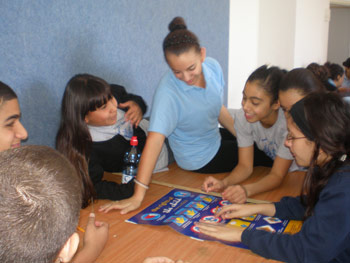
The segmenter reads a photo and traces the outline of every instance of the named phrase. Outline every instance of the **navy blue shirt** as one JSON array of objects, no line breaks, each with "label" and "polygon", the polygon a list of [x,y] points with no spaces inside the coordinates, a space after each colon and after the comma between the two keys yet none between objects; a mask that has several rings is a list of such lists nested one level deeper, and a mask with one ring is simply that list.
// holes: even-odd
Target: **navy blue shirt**
[{"label": "navy blue shirt", "polygon": [[[260,230],[245,230],[242,235],[242,242],[248,246],[254,252],[264,257],[287,262],[350,262],[350,166],[344,166],[329,179],[328,183],[321,192],[317,203],[314,209],[314,215],[305,220],[300,231],[294,235],[273,233]],[[280,202],[275,203],[276,211],[276,217],[283,219],[302,220],[305,212],[305,208],[300,202],[300,198],[285,197]]]}]

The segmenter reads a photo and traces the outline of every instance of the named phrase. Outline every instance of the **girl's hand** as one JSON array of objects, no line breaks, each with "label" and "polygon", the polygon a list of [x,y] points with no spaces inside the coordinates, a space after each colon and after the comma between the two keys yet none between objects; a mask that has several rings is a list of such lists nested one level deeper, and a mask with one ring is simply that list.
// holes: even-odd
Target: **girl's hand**
[{"label": "girl's hand", "polygon": [[123,108],[128,108],[128,109],[124,116],[126,121],[130,121],[136,127],[137,127],[142,119],[143,115],[142,111],[138,104],[136,102],[132,101],[126,101],[128,102],[118,104],[118,107]]},{"label": "girl's hand", "polygon": [[243,217],[249,216],[257,214],[262,214],[268,216],[274,216],[276,212],[275,208],[275,204],[270,203],[262,204],[234,204],[225,206],[220,209],[220,211],[215,214],[215,216],[220,217],[220,216],[224,219],[238,218]]},{"label": "girl's hand", "polygon": [[208,192],[221,192],[224,190],[225,186],[223,182],[223,181],[217,179],[211,176],[210,176],[206,178],[201,188],[202,188],[203,191]]},{"label": "girl's hand", "polygon": [[236,218],[254,215],[254,214],[258,213],[259,209],[253,204],[234,204],[230,205],[224,206],[220,209],[221,210],[214,215],[221,218],[226,219]]},{"label": "girl's hand", "polygon": [[107,213],[108,212],[111,210],[115,209],[119,209],[121,210],[120,214],[125,214],[131,211],[135,210],[140,207],[142,200],[139,200],[133,197],[119,201],[114,201],[106,204],[100,207],[99,211]]},{"label": "girl's hand", "polygon": [[240,242],[241,240],[241,236],[244,229],[244,228],[232,226],[228,227],[226,227],[226,225],[218,223],[211,223],[205,222],[199,221],[201,222],[195,222],[195,225],[199,228],[200,232],[208,236],[216,238],[221,240],[233,242]]},{"label": "girl's hand", "polygon": [[246,202],[247,200],[247,192],[245,188],[241,185],[235,185],[231,186],[228,186],[224,191],[222,194],[223,199],[230,201],[232,203],[237,203],[242,204]]},{"label": "girl's hand", "polygon": [[100,247],[101,252],[107,240],[109,230],[109,226],[107,223],[95,220],[95,215],[94,213],[90,213],[84,237],[84,246],[90,243],[94,243],[95,248]]}]

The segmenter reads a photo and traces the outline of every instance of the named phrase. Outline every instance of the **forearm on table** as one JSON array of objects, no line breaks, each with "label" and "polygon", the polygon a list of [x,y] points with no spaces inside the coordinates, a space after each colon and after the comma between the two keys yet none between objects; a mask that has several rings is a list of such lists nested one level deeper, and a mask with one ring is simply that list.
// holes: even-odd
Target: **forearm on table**
[{"label": "forearm on table", "polygon": [[250,177],[250,176],[252,173],[252,168],[250,168],[246,166],[239,163],[238,164],[233,170],[227,177],[223,179],[224,186],[226,187],[232,185],[238,184]]},{"label": "forearm on table", "polygon": [[[163,144],[164,140],[164,136],[158,133],[150,132],[147,138],[145,146],[141,156],[140,163],[138,168],[138,172],[136,178],[139,182],[145,185],[149,185],[151,180],[152,174],[155,166]],[[135,183],[135,192],[134,196],[142,199],[146,192],[145,188]]]}]

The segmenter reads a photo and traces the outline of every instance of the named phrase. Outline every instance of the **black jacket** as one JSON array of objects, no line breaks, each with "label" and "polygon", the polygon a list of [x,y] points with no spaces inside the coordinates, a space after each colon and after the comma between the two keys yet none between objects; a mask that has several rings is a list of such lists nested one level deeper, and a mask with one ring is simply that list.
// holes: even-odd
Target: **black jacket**
[{"label": "black jacket", "polygon": [[[102,180],[105,171],[110,172],[121,172],[123,167],[123,157],[125,152],[130,146],[130,142],[120,135],[117,135],[110,139],[110,140],[98,142],[92,142],[88,165],[89,165],[89,175],[95,189],[98,199],[102,199],[119,200],[127,198],[133,195],[134,189],[134,184],[133,182],[126,184],[120,184],[110,181]],[[128,94],[123,86],[112,84],[111,87],[112,92],[118,103],[123,103],[131,100],[136,102],[140,107],[143,113],[147,111],[147,106],[141,96],[130,94]],[[146,139],[146,133],[139,127],[134,129],[134,133],[138,138],[139,143],[138,147],[142,152]]]}]

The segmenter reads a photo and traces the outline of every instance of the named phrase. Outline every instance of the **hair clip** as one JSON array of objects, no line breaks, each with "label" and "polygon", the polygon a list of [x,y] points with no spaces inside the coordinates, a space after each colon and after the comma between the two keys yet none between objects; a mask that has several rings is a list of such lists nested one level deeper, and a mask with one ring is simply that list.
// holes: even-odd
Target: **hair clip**
[{"label": "hair clip", "polygon": [[344,154],[338,159],[343,162],[346,160],[347,156],[348,155]]}]

